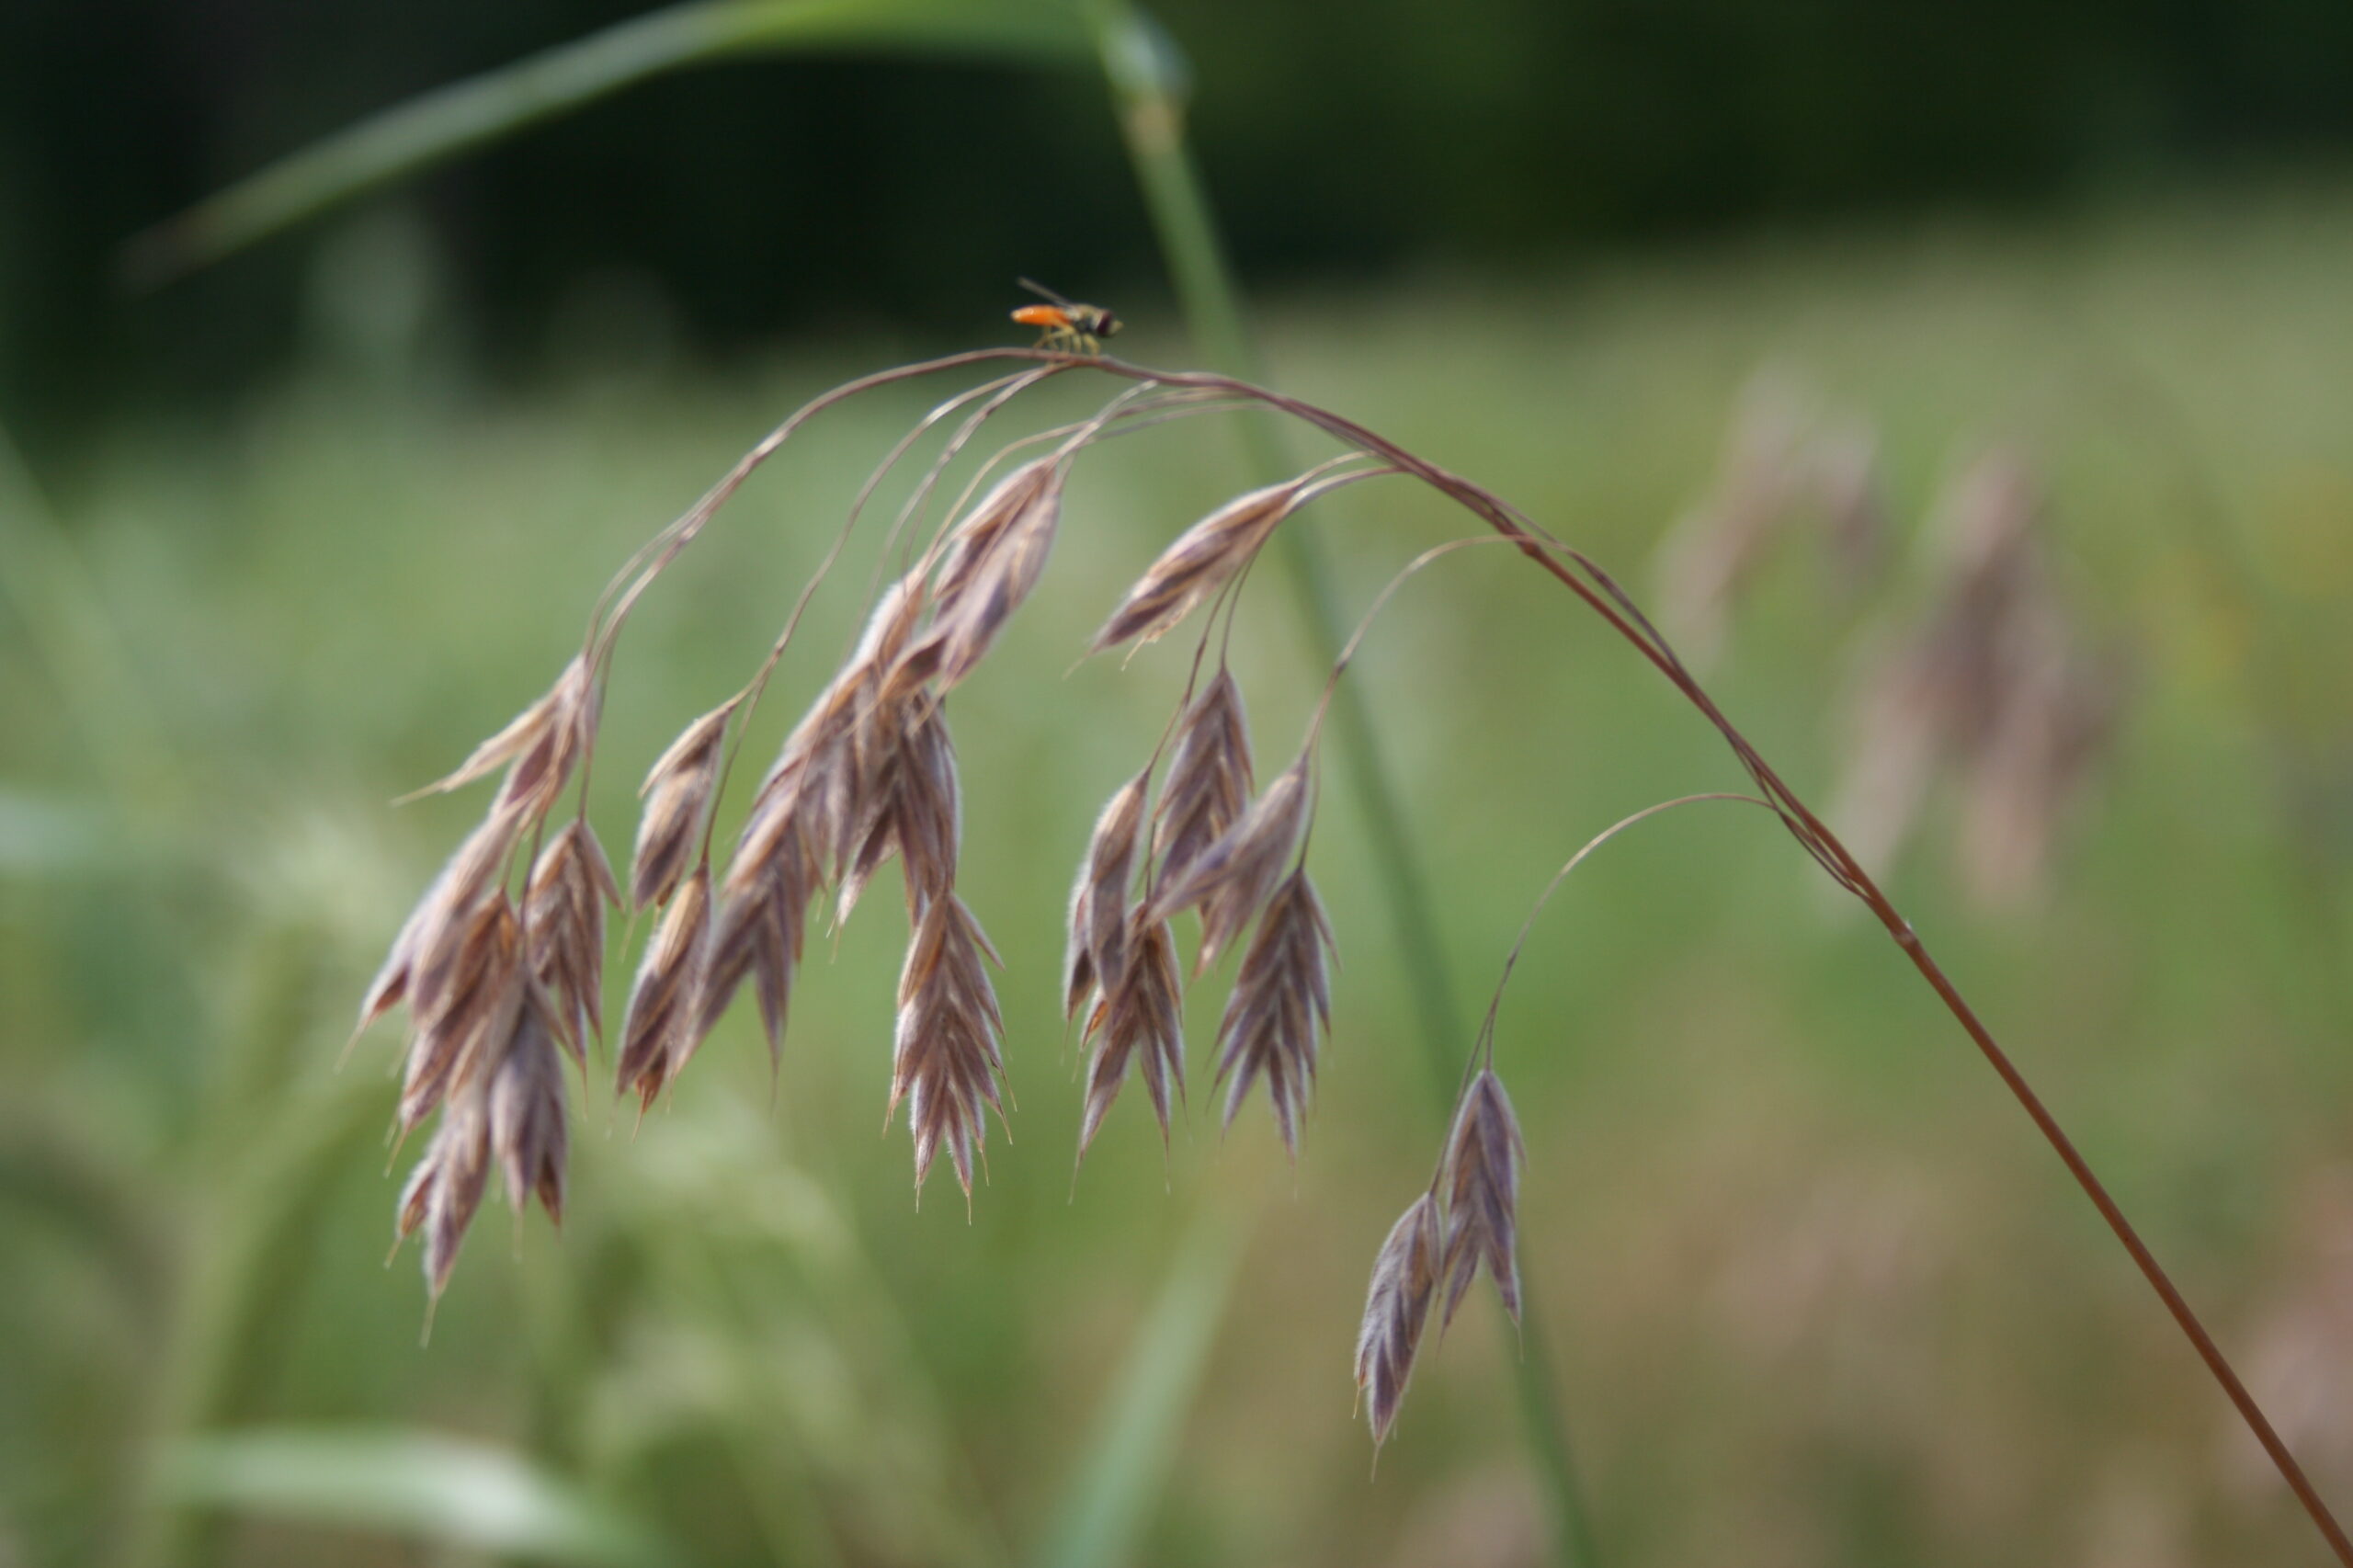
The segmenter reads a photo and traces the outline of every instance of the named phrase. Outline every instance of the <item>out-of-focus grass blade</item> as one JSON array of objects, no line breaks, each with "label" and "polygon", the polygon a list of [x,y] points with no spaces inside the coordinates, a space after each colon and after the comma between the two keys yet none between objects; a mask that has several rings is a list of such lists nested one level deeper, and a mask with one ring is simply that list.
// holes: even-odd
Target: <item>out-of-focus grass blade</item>
[{"label": "out-of-focus grass blade", "polygon": [[652,1568],[676,1561],[676,1554],[637,1521],[505,1449],[412,1430],[315,1430],[264,1428],[188,1438],[169,1452],[158,1483],[171,1503],[340,1526],[506,1555],[601,1568]]},{"label": "out-of-focus grass blade", "polygon": [[755,53],[864,50],[938,57],[1085,63],[1091,45],[1078,17],[1063,0],[697,0],[655,11],[412,99],[276,162],[131,241],[121,255],[124,277],[134,287],[152,286],[205,266],[349,198],[589,103],[656,74],[694,64]]},{"label": "out-of-focus grass blade", "polygon": [[1173,1461],[1176,1440],[1208,1360],[1248,1233],[1250,1215],[1212,1204],[1197,1219],[1171,1275],[1137,1336],[1119,1383],[1092,1427],[1080,1469],[1072,1479],[1053,1528],[1035,1560],[1040,1568],[1110,1568],[1137,1560],[1136,1546]]}]

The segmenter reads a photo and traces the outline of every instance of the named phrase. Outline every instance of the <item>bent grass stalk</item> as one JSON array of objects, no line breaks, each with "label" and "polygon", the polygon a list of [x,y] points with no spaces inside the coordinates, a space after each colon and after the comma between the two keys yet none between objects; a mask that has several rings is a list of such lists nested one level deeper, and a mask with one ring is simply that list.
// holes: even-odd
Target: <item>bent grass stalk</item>
[{"label": "bent grass stalk", "polygon": [[[1309,426],[1371,466],[1325,479],[1332,464],[1214,512],[1151,566],[1095,646],[1156,637],[1207,602],[1233,604],[1227,590],[1307,495],[1362,477],[1402,473],[1460,506],[1562,585],[1643,656],[1723,738],[1757,792],[1687,797],[1646,809],[1608,828],[1561,869],[1536,906],[1600,843],[1652,814],[1700,799],[1740,799],[1768,809],[1825,874],[1869,907],[2001,1078],[2133,1260],[2342,1564],[2353,1568],[2353,1546],[2202,1324],[2047,1107],[1864,866],[1733,725],[1629,595],[1604,569],[1496,495],[1333,412],[1227,375],[1155,370],[1105,358],[1002,347],[967,352],[861,377],[803,405],[627,563],[593,614],[582,657],[498,744],[513,759],[486,831],[509,843],[544,816],[594,736],[602,680],[629,611],[751,474],[815,414],[864,390],[967,368],[1025,363],[958,432],[956,449],[1014,393],[1069,369],[1092,369],[1133,384],[974,506],[979,477],[885,599],[858,650],[793,734],[755,807],[760,855],[783,854],[783,882],[745,854],[756,839],[749,824],[726,880],[774,903],[831,881],[849,902],[872,868],[896,853],[905,859],[911,937],[891,1097],[911,1102],[919,1187],[933,1153],[945,1148],[968,1197],[987,1108],[1002,1109],[1001,1018],[985,970],[995,955],[955,885],[958,793],[944,699],[1032,586],[1060,510],[1059,479],[1008,492],[1023,472],[1058,472],[1126,413],[1192,397],[1204,408],[1255,407]],[[1329,1005],[1323,955],[1330,937],[1304,871],[1324,707],[1364,634],[1342,649],[1297,760],[1165,886],[1143,848],[1145,898],[1129,905],[1142,797],[1159,756],[1131,784],[1120,849],[1103,862],[1074,915],[1074,950],[1086,954],[1096,1002],[1086,1033],[1106,1029],[1088,1086],[1087,1137],[1097,1131],[1132,1056],[1142,1056],[1164,1136],[1183,1063],[1173,1028],[1176,969],[1166,921],[1192,906],[1204,915],[1204,962],[1255,921],[1260,926],[1220,1030],[1264,1074],[1285,1141],[1313,1081],[1316,1038]],[[1492,1060],[1501,982],[1472,1050],[1438,1172],[1382,1246],[1358,1356],[1376,1440],[1386,1437],[1435,1300],[1448,1315],[1483,1266],[1517,1315],[1513,1218],[1520,1138]],[[446,876],[426,896],[425,937],[404,936],[367,1006],[380,1013],[408,989],[424,998],[465,958],[462,1029],[449,1004],[411,1051],[430,1050],[432,1074],[403,1108],[411,1127],[501,1059],[517,1006],[494,1001],[526,933],[472,956],[440,932],[512,926],[503,882]],[[717,1012],[701,1005],[700,915],[672,907],[664,924],[694,926],[693,941],[656,960],[631,1006],[632,1047],[650,1062],[631,1083],[650,1103],[690,1055]],[[798,957],[797,908],[748,919],[764,986],[786,987]],[[953,674],[937,662],[941,622],[979,617],[979,629]],[[1381,593],[1375,614],[1404,580],[1463,542],[1426,551]],[[453,1239],[427,1257],[437,1290],[456,1246]],[[708,869],[686,882],[699,903]],[[1202,652],[1219,621],[1204,617]]]}]

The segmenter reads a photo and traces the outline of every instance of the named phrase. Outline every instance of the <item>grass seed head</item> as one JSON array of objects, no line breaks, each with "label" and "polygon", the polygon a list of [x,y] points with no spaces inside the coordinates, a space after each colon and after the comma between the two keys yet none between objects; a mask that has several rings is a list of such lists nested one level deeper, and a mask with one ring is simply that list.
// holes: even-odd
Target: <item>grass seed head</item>
[{"label": "grass seed head", "polygon": [[1163,881],[1180,879],[1247,809],[1256,790],[1253,761],[1243,697],[1230,672],[1222,667],[1181,718],[1165,789],[1157,811],[1154,845]]},{"label": "grass seed head", "polygon": [[1445,1197],[1446,1228],[1444,1264],[1446,1296],[1443,1323],[1449,1325],[1462,1296],[1483,1264],[1513,1321],[1519,1320],[1519,1297],[1516,1254],[1516,1210],[1518,1173],[1527,1157],[1513,1108],[1499,1079],[1490,1071],[1482,1071],[1462,1096],[1442,1159],[1439,1187]]},{"label": "grass seed head", "polygon": [[933,622],[903,657],[888,684],[898,686],[928,679],[944,694],[971,673],[1041,576],[1058,528],[1065,469],[1055,453],[1021,465],[1003,479],[949,535],[948,551],[935,587]]},{"label": "grass seed head", "polygon": [[1172,630],[1235,575],[1296,506],[1311,482],[1297,478],[1245,494],[1225,504],[1181,535],[1154,561],[1093,640],[1093,650],[1098,653],[1131,641],[1153,642]]},{"label": "grass seed head", "polygon": [[1174,1101],[1183,1095],[1182,983],[1170,929],[1164,922],[1141,925],[1127,939],[1125,961],[1112,983],[1099,991],[1086,1030],[1094,1046],[1087,1066],[1079,1147],[1083,1158],[1131,1068],[1141,1071],[1166,1145]]},{"label": "grass seed head", "polygon": [[535,1195],[553,1222],[562,1223],[568,1142],[565,1091],[554,1004],[536,983],[528,983],[517,1027],[490,1078],[486,1108],[492,1148],[503,1170],[510,1205],[518,1215]]},{"label": "grass seed head", "polygon": [[717,778],[727,723],[737,704],[733,699],[693,722],[653,766],[641,790],[644,802],[631,869],[631,891],[632,907],[640,910],[668,901],[694,856],[699,829]]},{"label": "grass seed head", "polygon": [[1383,1444],[1392,1429],[1429,1315],[1441,1257],[1439,1220],[1435,1197],[1427,1192],[1414,1201],[1395,1223],[1376,1256],[1356,1351],[1356,1379],[1366,1403],[1375,1445]]},{"label": "grass seed head", "polygon": [[918,1195],[936,1155],[945,1148],[969,1201],[975,1153],[985,1145],[985,1111],[993,1108],[1004,1114],[998,1086],[1004,1074],[1001,1046],[1004,1020],[986,970],[1000,960],[968,907],[951,892],[929,903],[918,920],[902,971],[887,1125],[904,1098],[908,1107]]},{"label": "grass seed head", "polygon": [[1277,778],[1230,829],[1202,851],[1186,867],[1182,875],[1165,878],[1153,895],[1146,919],[1157,923],[1197,904],[1202,913],[1203,935],[1195,971],[1204,971],[1259,912],[1283,877],[1306,824],[1311,801],[1306,754]]},{"label": "grass seed head", "polygon": [[636,1091],[642,1106],[650,1106],[699,1045],[700,997],[709,952],[710,892],[708,870],[699,867],[681,883],[645,949],[626,1010],[617,1075],[620,1091]]},{"label": "grass seed head", "polygon": [[1220,1022],[1216,1079],[1227,1087],[1222,1119],[1229,1127],[1256,1081],[1266,1080],[1269,1105],[1288,1151],[1296,1157],[1299,1121],[1313,1087],[1320,1043],[1330,1024],[1329,958],[1335,947],[1328,921],[1310,879],[1302,869],[1292,872],[1272,895],[1241,967]]}]

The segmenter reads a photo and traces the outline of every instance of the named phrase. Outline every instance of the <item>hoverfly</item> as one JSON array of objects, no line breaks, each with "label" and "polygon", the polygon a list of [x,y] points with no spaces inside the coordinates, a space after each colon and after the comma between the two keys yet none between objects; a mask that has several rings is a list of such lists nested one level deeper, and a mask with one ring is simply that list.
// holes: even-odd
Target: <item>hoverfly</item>
[{"label": "hoverfly", "polygon": [[1101,340],[1116,335],[1123,324],[1110,310],[1089,304],[1075,303],[1024,277],[1017,282],[1050,303],[1019,307],[1011,312],[1012,321],[1042,329],[1037,347],[1089,356],[1101,354]]}]

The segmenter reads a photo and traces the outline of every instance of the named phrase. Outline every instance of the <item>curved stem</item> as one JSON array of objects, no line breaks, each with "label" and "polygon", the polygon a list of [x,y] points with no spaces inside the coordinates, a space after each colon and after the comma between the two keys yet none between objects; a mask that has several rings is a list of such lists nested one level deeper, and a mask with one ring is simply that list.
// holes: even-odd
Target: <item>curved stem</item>
[{"label": "curved stem", "polygon": [[[1249,398],[1267,409],[1296,418],[1418,479],[1469,510],[1573,593],[1638,652],[1715,728],[1795,837],[1823,869],[1871,911],[1986,1060],[2101,1216],[2279,1473],[2340,1564],[2353,1568],[2353,1543],[2203,1324],[2048,1107],[1928,950],[1909,922],[1834,832],[1812,811],[1729,719],[1613,577],[1589,558],[1546,540],[1502,499],[1343,416],[1300,399],[1212,372],[1167,372],[1102,357],[1088,363],[1105,373],[1176,387],[1214,389]],[[1037,350],[995,350],[1004,358],[1040,358]],[[986,356],[954,356],[955,363],[975,363]]]}]

